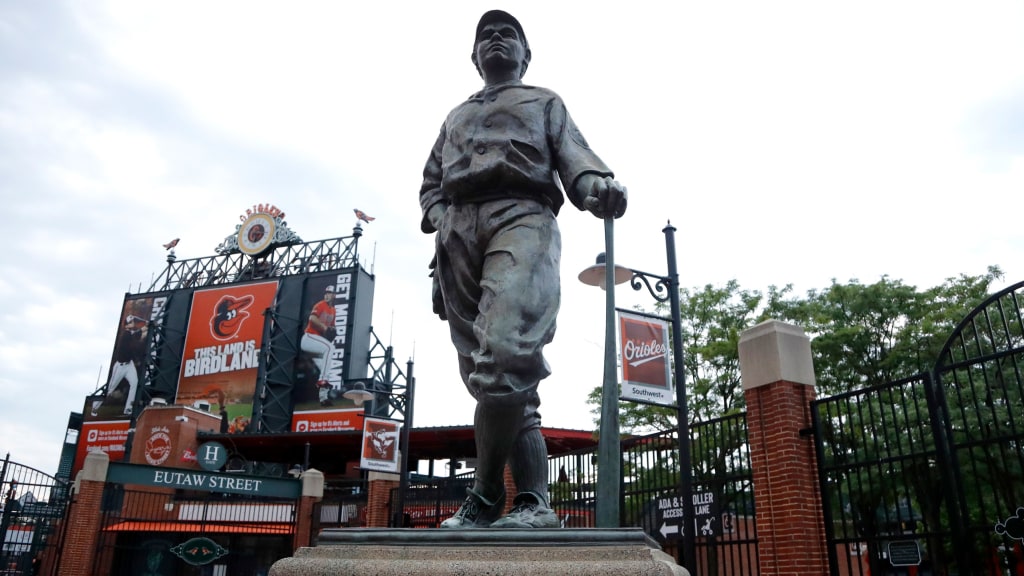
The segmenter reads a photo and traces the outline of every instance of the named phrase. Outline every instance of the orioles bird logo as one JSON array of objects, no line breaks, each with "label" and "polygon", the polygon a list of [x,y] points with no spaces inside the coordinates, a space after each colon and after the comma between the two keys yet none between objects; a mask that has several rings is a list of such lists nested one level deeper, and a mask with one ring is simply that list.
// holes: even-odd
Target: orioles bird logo
[{"label": "orioles bird logo", "polygon": [[390,459],[392,450],[396,439],[394,432],[389,432],[379,429],[370,432],[372,450],[376,453],[376,458],[383,459]]},{"label": "orioles bird logo", "polygon": [[214,308],[214,314],[211,320],[211,333],[217,340],[228,340],[237,335],[243,323],[251,314],[247,311],[254,301],[254,296],[248,295],[237,297],[230,295],[224,295],[218,302]]}]

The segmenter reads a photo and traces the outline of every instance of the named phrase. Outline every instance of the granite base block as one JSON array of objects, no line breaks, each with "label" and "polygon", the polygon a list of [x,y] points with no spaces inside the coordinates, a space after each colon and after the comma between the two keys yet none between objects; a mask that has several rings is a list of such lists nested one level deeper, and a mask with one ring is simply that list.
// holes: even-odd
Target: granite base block
[{"label": "granite base block", "polygon": [[501,576],[689,576],[683,567],[679,566],[639,529],[480,530],[339,529],[322,531],[317,547],[299,549],[293,557],[283,559],[274,564],[269,576],[465,576],[476,575]]}]

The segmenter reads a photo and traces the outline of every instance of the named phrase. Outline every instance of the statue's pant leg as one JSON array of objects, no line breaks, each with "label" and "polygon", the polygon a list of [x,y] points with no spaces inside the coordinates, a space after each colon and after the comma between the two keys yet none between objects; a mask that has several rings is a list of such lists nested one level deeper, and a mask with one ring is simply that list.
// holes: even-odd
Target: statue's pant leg
[{"label": "statue's pant leg", "polygon": [[439,240],[439,270],[452,336],[460,355],[460,368],[465,384],[478,403],[475,419],[478,458],[477,485],[487,497],[501,490],[504,464],[513,456],[513,474],[520,489],[541,490],[546,487],[546,454],[539,428],[537,384],[551,373],[541,351],[553,337],[560,296],[559,271],[560,235],[551,209],[539,202],[511,200],[450,207]]}]

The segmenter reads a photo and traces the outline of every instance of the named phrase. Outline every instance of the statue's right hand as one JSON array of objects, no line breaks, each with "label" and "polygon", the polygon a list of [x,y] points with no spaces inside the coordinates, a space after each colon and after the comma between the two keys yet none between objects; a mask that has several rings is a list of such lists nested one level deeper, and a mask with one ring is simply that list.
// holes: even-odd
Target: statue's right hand
[{"label": "statue's right hand", "polygon": [[444,205],[441,203],[435,203],[429,210],[427,216],[428,220],[435,230],[439,230],[444,217],[445,209]]}]

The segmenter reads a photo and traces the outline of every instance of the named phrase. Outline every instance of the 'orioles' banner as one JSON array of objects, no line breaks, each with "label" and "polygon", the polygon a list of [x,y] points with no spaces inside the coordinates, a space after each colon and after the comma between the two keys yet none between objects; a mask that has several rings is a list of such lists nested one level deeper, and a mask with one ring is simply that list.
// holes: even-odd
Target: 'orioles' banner
[{"label": "'orioles' banner", "polygon": [[360,468],[386,472],[399,472],[399,431],[402,425],[400,421],[385,419],[366,417],[364,422]]},{"label": "'orioles' banner", "polygon": [[277,288],[277,282],[263,282],[198,291],[194,294],[192,304],[176,398],[176,404],[190,405],[199,400],[209,400],[213,412],[220,414],[230,433],[244,432],[251,420],[264,324],[264,311],[273,306]]},{"label": "'orioles' banner", "polygon": [[673,387],[670,373],[668,323],[659,319],[618,311],[618,318],[620,347],[619,352],[622,359],[622,398],[662,405],[674,405]]}]

